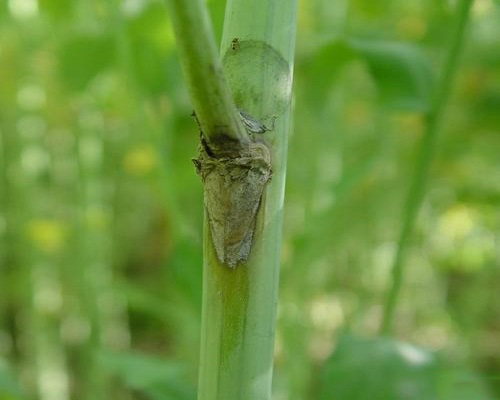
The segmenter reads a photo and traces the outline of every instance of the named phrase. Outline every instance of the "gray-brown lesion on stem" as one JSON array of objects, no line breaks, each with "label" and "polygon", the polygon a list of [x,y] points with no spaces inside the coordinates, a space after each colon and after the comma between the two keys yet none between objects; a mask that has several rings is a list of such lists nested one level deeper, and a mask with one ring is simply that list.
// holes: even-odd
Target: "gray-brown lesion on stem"
[{"label": "gray-brown lesion on stem", "polygon": [[270,151],[264,143],[249,141],[243,146],[232,139],[224,136],[220,136],[220,147],[226,150],[222,153],[214,154],[202,135],[198,158],[193,160],[197,171],[203,181],[204,191],[204,203],[206,208],[212,240],[218,260],[224,265],[234,269],[238,264],[247,262],[251,249],[254,235],[256,218],[265,186],[271,178],[272,173]]}]

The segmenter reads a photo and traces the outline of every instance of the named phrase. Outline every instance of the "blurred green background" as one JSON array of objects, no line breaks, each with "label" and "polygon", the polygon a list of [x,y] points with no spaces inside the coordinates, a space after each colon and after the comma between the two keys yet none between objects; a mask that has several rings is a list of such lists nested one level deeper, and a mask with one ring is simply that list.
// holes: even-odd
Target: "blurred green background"
[{"label": "blurred green background", "polygon": [[[409,245],[403,284],[392,336],[378,337],[384,299],[390,284],[390,269],[400,229],[405,198],[415,167],[416,150],[425,128],[424,115],[448,47],[457,1],[435,0],[304,0],[299,3],[294,105],[294,130],[290,137],[274,380],[274,400],[352,399],[357,400],[493,400],[500,396],[500,1],[475,0],[461,63],[436,146],[427,193]],[[133,399],[195,400],[200,331],[202,190],[190,160],[196,153],[198,133],[182,77],[165,4],[160,0],[0,0],[0,400]],[[218,39],[221,31],[225,1],[210,0],[209,5]]]}]

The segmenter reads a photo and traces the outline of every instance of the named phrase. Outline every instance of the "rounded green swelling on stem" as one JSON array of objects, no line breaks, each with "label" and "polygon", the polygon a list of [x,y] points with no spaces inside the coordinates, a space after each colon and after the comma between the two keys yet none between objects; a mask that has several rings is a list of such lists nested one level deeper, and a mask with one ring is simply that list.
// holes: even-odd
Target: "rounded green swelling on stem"
[{"label": "rounded green swelling on stem", "polygon": [[234,47],[234,41],[225,52],[223,59],[223,69],[232,90],[233,98],[237,107],[261,121],[265,121],[276,118],[288,108],[291,94],[291,71],[288,63],[278,51],[264,41],[254,40],[241,40],[237,38],[232,40],[237,40],[238,45]]}]

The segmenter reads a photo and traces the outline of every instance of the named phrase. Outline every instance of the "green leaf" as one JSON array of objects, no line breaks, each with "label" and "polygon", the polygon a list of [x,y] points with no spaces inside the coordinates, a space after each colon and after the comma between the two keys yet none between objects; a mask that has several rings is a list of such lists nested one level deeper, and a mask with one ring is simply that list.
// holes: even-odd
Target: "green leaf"
[{"label": "green leaf", "polygon": [[432,85],[433,79],[430,64],[423,54],[415,47],[408,44],[367,40],[347,40],[336,39],[321,47],[305,64],[304,69],[307,75],[307,92],[311,98],[307,101],[312,101],[319,105],[324,102],[339,71],[348,63],[357,59],[363,60],[367,65],[370,73],[376,84],[382,105],[388,109],[410,111],[425,111],[429,109],[432,91]]},{"label": "green leaf", "polygon": [[0,400],[19,400],[23,398],[21,391],[5,360],[0,359]]},{"label": "green leaf", "polygon": [[441,370],[439,384],[439,399],[448,400],[488,400],[492,399],[484,385],[479,374],[466,367],[451,367]]},{"label": "green leaf", "polygon": [[110,374],[118,378],[125,386],[142,393],[148,398],[152,400],[191,400],[195,399],[195,389],[185,382],[183,366],[176,362],[164,360],[160,358],[138,353],[121,353],[103,352],[100,357],[101,362],[105,369]]},{"label": "green leaf", "polygon": [[321,105],[325,100],[339,72],[346,64],[354,59],[356,55],[345,41],[341,40],[335,40],[321,47],[305,64],[304,68],[307,78],[307,88],[308,100]]},{"label": "green leaf", "polygon": [[0,1],[0,19],[6,18],[8,15],[7,7],[7,3],[6,1],[2,1],[1,3]]},{"label": "green leaf", "polygon": [[488,400],[487,392],[476,373],[466,368],[451,365],[427,350],[405,343],[386,338],[361,338],[347,335],[340,338],[336,350],[321,368],[318,400],[341,399],[362,400]]},{"label": "green leaf", "polygon": [[70,39],[63,47],[60,55],[61,65],[61,75],[67,84],[71,89],[78,90],[84,89],[91,79],[111,65],[114,60],[115,54],[115,50],[114,41],[108,36],[79,35]]},{"label": "green leaf", "polygon": [[436,364],[432,355],[425,351],[407,344],[381,338],[371,339],[358,338],[353,336],[345,336],[340,338],[337,348],[331,357],[323,367],[318,399],[381,400],[428,400],[435,399],[435,387],[434,376],[436,369]]},{"label": "green leaf", "polygon": [[159,2],[153,2],[140,13],[127,21],[127,38],[129,42],[133,73],[139,87],[148,93],[154,95],[162,94],[169,91],[167,88],[168,82],[168,73],[167,71],[169,59],[165,56],[170,53],[172,46],[169,29],[169,23],[164,3]]},{"label": "green leaf", "polygon": [[46,14],[55,19],[65,19],[70,17],[73,11],[74,2],[65,0],[38,0],[38,5],[41,11]]},{"label": "green leaf", "polygon": [[352,0],[352,6],[355,11],[361,15],[366,15],[375,18],[377,17],[380,18],[387,14],[387,12],[390,8],[392,6],[393,0],[380,0],[376,1],[368,0]]},{"label": "green leaf", "polygon": [[430,64],[423,54],[416,48],[408,44],[362,40],[352,40],[349,45],[366,62],[378,88],[381,100],[386,107],[390,109],[410,111],[425,111],[429,109],[431,100],[433,79]]}]

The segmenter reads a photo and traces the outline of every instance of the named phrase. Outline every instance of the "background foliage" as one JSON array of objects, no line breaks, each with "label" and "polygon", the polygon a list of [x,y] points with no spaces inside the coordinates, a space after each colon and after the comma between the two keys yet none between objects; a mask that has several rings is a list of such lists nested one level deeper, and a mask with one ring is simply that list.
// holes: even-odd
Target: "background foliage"
[{"label": "background foliage", "polygon": [[[317,0],[300,2],[295,85],[295,129],[290,139],[275,375],[275,399],[421,399],[486,400],[500,397],[500,283],[500,163],[500,3],[490,0],[475,0],[460,70],[438,140],[427,193],[409,248],[404,284],[391,337],[378,337],[384,298],[390,284],[389,270],[396,246],[402,212],[429,101],[449,41],[456,2],[441,0],[340,0]],[[159,0],[4,0],[0,6],[0,399],[195,399],[201,308],[201,187],[190,160],[195,154],[198,136],[183,83],[165,5]],[[219,38],[225,1],[211,0],[209,5]]]}]

